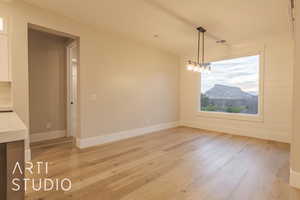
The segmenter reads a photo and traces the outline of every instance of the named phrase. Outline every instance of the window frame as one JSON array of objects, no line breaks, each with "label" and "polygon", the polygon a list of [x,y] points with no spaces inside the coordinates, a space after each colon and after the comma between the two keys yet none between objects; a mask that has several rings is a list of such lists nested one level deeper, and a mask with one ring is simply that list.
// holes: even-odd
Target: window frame
[{"label": "window frame", "polygon": [[260,48],[257,48],[253,50],[245,52],[238,51],[241,53],[233,53],[228,56],[219,57],[215,59],[210,60],[210,62],[215,62],[219,61],[232,59],[244,57],[259,55],[260,60],[259,67],[259,87],[258,110],[258,114],[232,113],[220,112],[206,111],[202,111],[201,108],[201,86],[202,76],[200,75],[198,76],[197,87],[197,109],[196,107],[197,113],[195,114],[199,117],[210,118],[220,119],[231,120],[254,121],[263,122],[264,119],[263,114],[264,108],[263,110],[264,104],[264,79],[265,57],[265,48],[264,47]]}]

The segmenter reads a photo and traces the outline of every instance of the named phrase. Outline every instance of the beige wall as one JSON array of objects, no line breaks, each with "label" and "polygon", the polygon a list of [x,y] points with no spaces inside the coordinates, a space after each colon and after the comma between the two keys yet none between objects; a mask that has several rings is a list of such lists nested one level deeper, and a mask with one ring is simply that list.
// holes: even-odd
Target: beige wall
[{"label": "beige wall", "polygon": [[[0,12],[10,16],[13,30],[12,39],[13,58],[12,65],[14,84],[13,88],[15,109],[24,121],[29,125],[28,94],[27,37],[27,22],[80,36],[80,51],[81,55],[80,84],[81,95],[80,102],[81,124],[81,137],[89,137],[166,122],[178,121],[178,96],[180,96],[180,121],[201,127],[233,133],[275,139],[289,142],[291,133],[292,91],[292,71],[291,66],[293,61],[292,54],[291,41],[285,36],[261,41],[259,45],[266,44],[264,103],[264,122],[252,122],[199,117],[195,114],[197,95],[197,77],[192,73],[186,72],[183,65],[176,56],[160,50],[145,46],[117,35],[94,30],[87,26],[79,24],[49,12],[16,2],[11,4],[0,4]],[[178,68],[179,64],[181,68],[180,95],[178,95]],[[92,96],[96,94],[96,100],[93,100]]]},{"label": "beige wall", "polygon": [[292,144],[291,163],[291,168],[296,172],[300,173],[300,108],[299,104],[300,100],[300,67],[299,69],[300,61],[299,53],[300,51],[300,7],[297,3],[296,6],[296,24],[295,45],[295,57],[294,74],[293,79],[294,77],[293,93],[294,91],[293,100],[293,137]]},{"label": "beige wall", "polygon": [[29,102],[30,124],[30,134],[59,130],[66,130],[66,101],[67,97],[66,80],[66,38],[56,36],[29,29],[28,35],[29,81]]},{"label": "beige wall", "polygon": [[11,83],[9,82],[0,82],[0,107],[4,107],[11,106],[12,102],[11,93]]},{"label": "beige wall", "polygon": [[289,142],[291,138],[292,122],[292,104],[293,54],[293,42],[288,34],[274,38],[262,39],[252,42],[247,42],[246,44],[235,46],[228,48],[220,48],[212,49],[208,54],[211,60],[218,60],[223,57],[230,57],[236,55],[246,55],[254,51],[260,50],[265,48],[264,82],[263,107],[263,121],[249,121],[218,118],[218,115],[211,117],[198,115],[197,110],[198,97],[200,84],[199,74],[190,72],[183,67],[181,69],[181,80],[180,103],[181,107],[180,112],[180,119],[183,124],[190,126],[206,129],[213,130],[235,134],[262,138]]},{"label": "beige wall", "polygon": [[[92,29],[88,26],[82,25],[74,22],[50,12],[29,6],[20,2],[7,3],[0,3],[0,14],[9,16],[11,22],[12,34],[12,72],[14,83],[13,87],[14,105],[16,111],[28,126],[29,124],[29,106],[27,44],[27,22],[32,23],[75,35],[80,37],[80,98],[80,111],[81,115],[80,128],[81,138],[113,133],[117,131],[139,128],[166,122],[178,121],[178,74],[179,58],[173,54],[135,42],[121,36]],[[96,99],[92,98],[96,95]]]}]

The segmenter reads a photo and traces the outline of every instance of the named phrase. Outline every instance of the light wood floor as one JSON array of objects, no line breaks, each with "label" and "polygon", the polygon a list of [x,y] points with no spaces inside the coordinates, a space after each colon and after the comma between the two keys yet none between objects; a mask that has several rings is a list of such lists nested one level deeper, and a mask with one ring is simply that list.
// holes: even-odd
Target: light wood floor
[{"label": "light wood floor", "polygon": [[[288,185],[289,167],[289,145],[280,143],[205,131],[188,128],[175,128],[106,145],[80,150],[73,147],[71,143],[65,143],[52,146],[38,145],[32,148],[33,161],[46,161],[50,162],[48,178],[62,178],[69,177],[72,181],[72,190],[68,192],[38,192],[28,191],[25,199],[48,199],[52,200],[56,199],[67,200],[71,199],[96,200],[225,200],[288,200],[290,189]],[[45,176],[41,175],[27,175],[27,177],[36,179]]]}]

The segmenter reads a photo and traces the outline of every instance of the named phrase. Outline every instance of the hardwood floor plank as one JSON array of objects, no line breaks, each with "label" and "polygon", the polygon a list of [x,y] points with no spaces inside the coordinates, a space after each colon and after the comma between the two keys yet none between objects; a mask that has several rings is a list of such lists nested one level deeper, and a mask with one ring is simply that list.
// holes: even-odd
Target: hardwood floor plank
[{"label": "hardwood floor plank", "polygon": [[57,191],[47,192],[34,192],[31,188],[26,192],[26,200],[49,199],[74,200],[78,199],[125,200],[234,200],[242,199],[257,200],[283,200],[289,196],[288,176],[289,166],[289,145],[280,143],[261,140],[246,137],[236,136],[189,128],[181,127],[125,140],[82,150],[77,149],[70,144],[59,144],[54,146],[45,144],[33,149],[33,161],[49,161],[49,174],[27,174],[28,178],[61,178],[69,177],[72,181],[72,189],[68,192]]}]

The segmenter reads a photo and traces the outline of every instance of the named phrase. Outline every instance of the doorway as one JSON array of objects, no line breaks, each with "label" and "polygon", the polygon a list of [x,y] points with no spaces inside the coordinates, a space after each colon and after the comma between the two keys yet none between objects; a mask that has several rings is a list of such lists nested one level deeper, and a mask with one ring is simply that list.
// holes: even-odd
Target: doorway
[{"label": "doorway", "polygon": [[77,73],[79,64],[79,56],[78,51],[79,39],[73,36],[34,25],[29,25],[28,30],[28,57],[29,79],[29,102],[30,124],[29,130],[31,143],[35,143],[53,140],[59,141],[59,138],[76,137],[77,133],[77,108],[78,104],[77,101],[78,89],[77,87],[78,77]]}]

